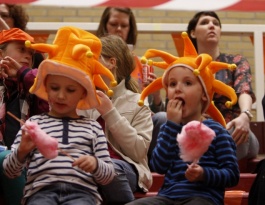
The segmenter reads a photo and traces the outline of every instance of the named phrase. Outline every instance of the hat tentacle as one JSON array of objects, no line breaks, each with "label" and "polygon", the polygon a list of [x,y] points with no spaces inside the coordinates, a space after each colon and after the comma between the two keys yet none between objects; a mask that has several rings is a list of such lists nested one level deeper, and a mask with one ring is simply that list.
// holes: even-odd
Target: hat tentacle
[{"label": "hat tentacle", "polygon": [[231,99],[231,101],[228,101],[225,103],[226,107],[231,108],[232,106],[233,105],[237,103],[237,96],[233,88],[229,86],[225,86],[226,84],[222,83],[224,82],[218,81],[217,80],[213,82],[213,87],[215,88],[215,92],[221,95],[223,95]]},{"label": "hat tentacle", "polygon": [[236,64],[229,64],[221,62],[213,61],[208,65],[208,66],[212,72],[213,74],[219,71],[220,70],[224,70],[222,69],[226,68],[230,70],[232,70],[236,69],[237,65],[236,67]]},{"label": "hat tentacle", "polygon": [[145,52],[144,57],[149,58],[159,57],[163,59],[167,64],[171,64],[173,62],[177,59],[179,58],[169,53],[159,50],[151,49],[149,49]]},{"label": "hat tentacle", "polygon": [[209,105],[209,106],[206,113],[210,115],[213,119],[214,120],[218,122],[224,127],[226,126],[226,123],[224,119],[222,114],[221,113],[217,108],[218,107],[215,107],[213,100]]},{"label": "hat tentacle", "polygon": [[145,88],[142,92],[140,98],[139,102],[138,100],[138,105],[141,106],[145,105],[144,104],[144,100],[149,94],[161,89],[162,87],[163,89],[162,81],[162,77],[160,77],[156,79],[146,87]]},{"label": "hat tentacle", "polygon": [[111,71],[100,63],[101,62],[96,61],[95,64],[93,71],[93,75],[97,74],[101,74],[106,76],[107,77],[111,80],[111,86],[114,87],[117,85],[117,82],[114,77]]},{"label": "hat tentacle", "polygon": [[105,91],[106,91],[107,94],[110,98],[113,94],[113,91],[109,89],[109,88],[106,84],[102,78],[99,74],[95,74],[94,76],[93,74],[93,82],[97,88],[99,88]]}]

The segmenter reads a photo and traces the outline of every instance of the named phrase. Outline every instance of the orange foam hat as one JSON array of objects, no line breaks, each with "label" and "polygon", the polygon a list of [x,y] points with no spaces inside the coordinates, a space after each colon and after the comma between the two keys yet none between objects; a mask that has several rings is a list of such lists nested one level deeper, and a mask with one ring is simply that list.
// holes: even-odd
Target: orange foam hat
[{"label": "orange foam hat", "polygon": [[[198,55],[196,50],[194,46],[188,36],[186,32],[182,32],[182,36],[184,43],[184,57],[177,57],[170,54],[166,52],[153,49],[147,50],[141,60],[142,62],[147,64],[156,66],[165,70],[163,76],[157,79],[150,84],[142,91],[140,99],[138,103],[142,107],[145,98],[150,94],[164,87],[165,89],[169,86],[167,85],[169,72],[173,67],[182,66],[190,69],[199,79],[207,96],[208,100],[207,104],[202,111],[202,113],[207,113],[215,120],[221,124],[225,127],[226,123],[222,115],[218,109],[217,109],[212,101],[215,92],[228,97],[232,101],[227,101],[225,105],[230,108],[237,102],[237,96],[233,88],[229,86],[218,80],[216,80],[214,74],[220,70],[225,69],[230,69],[232,70],[236,68],[236,64],[229,64],[221,62],[212,61],[212,57],[207,54],[202,54]],[[161,57],[164,61],[159,62],[155,62],[147,59],[156,57]]]},{"label": "orange foam hat", "polygon": [[13,41],[28,41],[32,43],[34,43],[34,38],[25,32],[18,28],[13,28],[6,30],[2,30],[0,33],[0,44],[2,44],[6,42]]},{"label": "orange foam hat", "polygon": [[28,41],[24,42],[26,46],[40,51],[48,53],[48,58],[46,59],[39,65],[38,72],[33,85],[30,89],[30,92],[45,100],[49,100],[47,94],[45,87],[45,79],[48,74],[65,76],[80,83],[86,90],[87,94],[85,98],[80,100],[77,107],[79,109],[88,109],[93,108],[99,105],[100,101],[96,93],[96,87],[104,88],[110,97],[113,93],[104,82],[100,76],[101,75],[107,76],[111,81],[111,86],[116,86],[117,84],[113,75],[108,68],[104,67],[98,60],[100,55],[102,46],[99,38],[92,34],[76,27],[67,26],[59,29],[52,44],[32,44]]}]

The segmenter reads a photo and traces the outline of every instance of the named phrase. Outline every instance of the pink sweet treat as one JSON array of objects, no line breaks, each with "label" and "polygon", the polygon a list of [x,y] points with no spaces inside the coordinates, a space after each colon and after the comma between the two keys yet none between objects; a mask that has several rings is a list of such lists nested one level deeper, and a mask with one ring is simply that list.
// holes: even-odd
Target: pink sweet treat
[{"label": "pink sweet treat", "polygon": [[23,128],[26,132],[27,131],[36,145],[37,148],[44,157],[48,159],[52,159],[58,156],[58,140],[52,137],[47,134],[41,129],[40,128],[36,122],[28,121],[24,124]]},{"label": "pink sweet treat", "polygon": [[179,145],[180,149],[180,157],[184,160],[182,161],[197,163],[203,154],[207,151],[210,144],[215,136],[215,132],[211,129],[202,123],[198,121],[191,121],[184,126],[181,133],[177,135],[177,141]]}]

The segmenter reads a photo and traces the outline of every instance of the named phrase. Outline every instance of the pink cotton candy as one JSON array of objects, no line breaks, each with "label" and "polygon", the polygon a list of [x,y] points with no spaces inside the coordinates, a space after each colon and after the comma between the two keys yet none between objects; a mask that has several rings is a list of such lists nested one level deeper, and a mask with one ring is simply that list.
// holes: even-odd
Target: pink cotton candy
[{"label": "pink cotton candy", "polygon": [[28,121],[24,124],[24,128],[22,129],[26,130],[31,137],[35,144],[37,148],[44,157],[48,159],[52,159],[58,156],[58,143],[57,139],[54,138],[45,133],[39,126],[36,122]]},{"label": "pink cotton candy", "polygon": [[177,135],[177,141],[180,148],[180,157],[184,160],[182,161],[197,163],[201,157],[208,149],[212,141],[215,136],[215,132],[211,129],[205,125],[198,121],[191,121],[184,126],[181,133]]}]

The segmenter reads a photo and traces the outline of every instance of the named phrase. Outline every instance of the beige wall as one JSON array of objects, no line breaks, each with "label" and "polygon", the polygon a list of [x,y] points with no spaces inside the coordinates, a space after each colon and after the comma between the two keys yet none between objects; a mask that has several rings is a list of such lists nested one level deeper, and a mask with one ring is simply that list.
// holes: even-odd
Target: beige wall
[{"label": "beige wall", "polygon": [[[24,6],[29,13],[31,22],[99,22],[102,12],[105,8],[80,8],[58,7],[42,7]],[[177,11],[153,10],[149,9],[133,9],[137,23],[187,23],[196,12]],[[145,50],[151,48],[163,50],[171,53],[177,55],[175,47],[170,35],[168,34],[139,34],[137,43],[135,53],[140,56],[144,54]],[[222,52],[230,53],[234,54],[239,53],[245,56],[251,64],[253,76],[255,74],[253,52],[253,46],[248,36],[222,36],[220,47]],[[217,12],[223,24],[264,24],[265,13],[261,12],[227,12],[219,11]],[[161,74],[160,70],[156,69],[156,73],[159,75]],[[255,88],[254,79],[253,81],[253,87]]]}]

